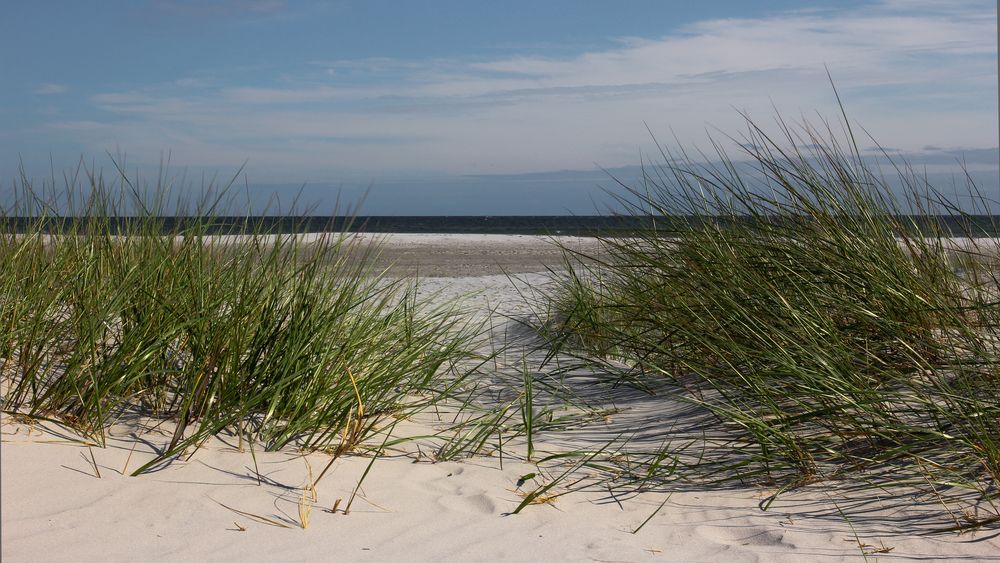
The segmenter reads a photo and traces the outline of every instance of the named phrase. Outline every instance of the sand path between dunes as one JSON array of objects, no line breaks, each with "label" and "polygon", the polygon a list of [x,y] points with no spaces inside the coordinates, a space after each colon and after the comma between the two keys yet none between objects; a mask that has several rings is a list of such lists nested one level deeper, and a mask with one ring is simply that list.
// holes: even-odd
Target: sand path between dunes
[{"label": "sand path between dunes", "polygon": [[[0,538],[2,561],[335,561],[804,561],[831,558],[861,559],[862,550],[879,559],[1000,561],[1000,538],[996,530],[958,536],[899,534],[895,525],[907,517],[920,532],[920,515],[889,498],[851,496],[844,510],[858,509],[849,526],[827,501],[823,489],[809,487],[780,499],[765,512],[760,509],[761,500],[774,491],[756,489],[700,490],[693,488],[612,494],[598,487],[568,494],[509,516],[526,491],[559,471],[556,467],[539,468],[523,460],[523,444],[512,443],[502,463],[498,455],[435,463],[428,461],[429,443],[412,442],[392,449],[375,462],[348,514],[328,511],[339,498],[342,510],[371,458],[360,456],[341,457],[318,486],[306,529],[302,529],[299,508],[310,465],[315,476],[330,458],[320,453],[304,457],[294,451],[256,452],[260,483],[250,454],[225,436],[211,440],[191,458],[137,478],[121,475],[135,442],[130,425],[114,427],[107,448],[87,448],[52,424],[25,425],[4,417],[0,447]],[[492,308],[494,336],[524,337],[516,321],[532,313],[524,298],[546,284],[545,266],[558,267],[557,256],[536,237],[406,235],[393,237],[389,252],[400,257],[397,274],[419,268],[424,275],[420,291],[443,299],[466,294],[465,306],[482,317]],[[622,389],[601,388],[592,399],[617,406],[615,414],[575,429],[539,434],[535,444],[540,453],[597,447],[627,427],[637,432],[637,441],[655,442],[669,436],[671,412],[656,398]],[[169,440],[169,427],[140,436],[128,466],[133,469],[152,457],[154,449]],[[432,432],[438,419],[428,413],[396,429],[398,435]],[[496,372],[513,369],[522,359],[517,347],[497,358]],[[519,478],[530,473],[539,475],[519,485]],[[488,262],[491,254],[505,258]],[[101,478],[91,463],[91,451]]]}]

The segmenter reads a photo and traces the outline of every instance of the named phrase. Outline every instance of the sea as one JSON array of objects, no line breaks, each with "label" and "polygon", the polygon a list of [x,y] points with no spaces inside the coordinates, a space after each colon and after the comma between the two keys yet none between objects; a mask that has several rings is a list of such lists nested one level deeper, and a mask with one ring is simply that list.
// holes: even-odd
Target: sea
[{"label": "sea", "polygon": [[[624,236],[652,228],[668,233],[677,221],[655,216],[569,215],[530,216],[526,215],[496,216],[454,216],[266,216],[252,217],[220,216],[211,218],[208,231],[214,234],[238,232],[245,230],[270,233],[360,232],[380,233],[428,233],[571,236]],[[981,238],[986,237],[1000,237],[1000,216],[967,215],[963,216],[908,216],[919,229],[929,233],[931,224],[941,225],[948,236]],[[21,217],[0,218],[0,232],[24,232],[34,219]],[[192,219],[185,217],[159,217],[163,233],[175,232]],[[686,217],[681,220],[693,225],[707,222],[732,223],[732,219],[723,219],[708,217]],[[65,217],[51,220],[45,228],[49,231],[57,231],[73,222],[72,218]],[[119,232],[135,219],[126,217],[104,219],[111,223],[112,231]]]}]

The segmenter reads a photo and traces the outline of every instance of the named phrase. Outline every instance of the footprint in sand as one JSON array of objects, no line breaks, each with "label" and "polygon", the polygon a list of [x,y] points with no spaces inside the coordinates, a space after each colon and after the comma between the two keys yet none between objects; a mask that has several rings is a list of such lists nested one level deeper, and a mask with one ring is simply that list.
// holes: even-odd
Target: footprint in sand
[{"label": "footprint in sand", "polygon": [[700,526],[695,530],[699,536],[714,542],[727,545],[754,546],[780,546],[794,549],[794,545],[784,542],[784,531],[773,531],[760,527],[750,526],[744,527]]},{"label": "footprint in sand", "polygon": [[483,515],[496,514],[498,510],[495,502],[483,489],[473,488],[471,493],[466,493],[468,481],[455,478],[464,473],[465,469],[461,467],[457,467],[421,484],[421,488],[435,495],[434,502],[448,511],[466,514],[478,514]]},{"label": "footprint in sand", "polygon": [[436,500],[438,504],[448,510],[469,514],[477,514],[486,515],[496,513],[496,505],[492,499],[486,495],[481,493],[469,495],[463,495],[461,489],[450,495],[443,496]]}]

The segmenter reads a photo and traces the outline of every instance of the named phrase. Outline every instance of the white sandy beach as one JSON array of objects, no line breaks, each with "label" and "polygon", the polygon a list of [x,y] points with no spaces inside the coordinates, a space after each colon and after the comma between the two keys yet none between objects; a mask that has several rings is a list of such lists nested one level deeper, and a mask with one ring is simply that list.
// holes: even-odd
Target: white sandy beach
[{"label": "white sandy beach", "polygon": [[[845,509],[858,508],[857,517],[846,521],[826,503],[829,489],[807,487],[779,499],[765,512],[760,505],[774,491],[761,489],[699,490],[691,487],[626,493],[591,488],[558,497],[511,515],[527,492],[558,474],[558,466],[537,466],[524,460],[523,445],[514,444],[505,454],[434,463],[425,455],[429,444],[418,440],[389,449],[373,465],[347,515],[342,512],[371,458],[363,455],[338,458],[318,486],[305,529],[301,527],[302,487],[329,462],[329,455],[255,451],[260,482],[250,453],[224,436],[211,440],[191,457],[138,477],[123,476],[154,456],[154,451],[170,439],[167,427],[133,438],[134,425],[117,425],[106,448],[89,447],[51,423],[28,425],[5,416],[2,427],[0,490],[2,494],[2,557],[5,562],[52,561],[528,561],[805,561],[832,558],[861,559],[863,553],[880,560],[1000,560],[1000,535],[995,529],[965,534],[922,535],[897,532],[900,519],[921,516],[898,507],[892,498],[845,496]],[[401,275],[419,271],[424,277],[420,291],[446,298],[470,294],[465,307],[481,316],[493,309],[493,336],[518,333],[518,320],[532,313],[524,298],[547,281],[546,267],[559,268],[558,255],[543,237],[456,235],[397,235],[387,238],[385,252]],[[615,413],[584,428],[538,435],[535,446],[540,455],[573,447],[598,449],[608,436],[630,429],[651,440],[667,436],[670,419],[658,399],[621,388],[602,390]],[[433,433],[439,422],[431,412],[397,427],[395,436]],[[566,239],[565,243],[592,250],[588,239]],[[506,369],[507,356],[500,357],[497,370]],[[519,485],[520,476],[538,474]],[[341,498],[337,512],[329,511]]]}]

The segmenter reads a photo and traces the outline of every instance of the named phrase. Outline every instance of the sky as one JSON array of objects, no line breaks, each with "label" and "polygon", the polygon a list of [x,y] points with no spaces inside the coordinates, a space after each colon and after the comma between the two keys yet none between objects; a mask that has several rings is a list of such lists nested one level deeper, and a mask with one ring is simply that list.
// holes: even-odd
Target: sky
[{"label": "sky", "polygon": [[128,168],[149,176],[167,158],[171,173],[186,178],[231,174],[245,163],[246,183],[263,193],[289,194],[299,188],[327,211],[338,193],[353,197],[371,187],[363,212],[370,214],[510,214],[583,213],[592,207],[602,168],[629,170],[657,154],[656,142],[693,149],[744,130],[744,114],[768,126],[777,112],[789,119],[839,119],[839,108],[826,73],[832,77],[850,119],[883,146],[917,159],[952,162],[964,158],[994,182],[998,141],[997,92],[997,3],[991,0],[856,0],[550,1],[218,0],[42,1],[5,4],[0,31],[0,188],[10,186],[22,166],[29,177],[46,179],[83,161],[98,168],[111,166],[109,154],[123,156]]}]

